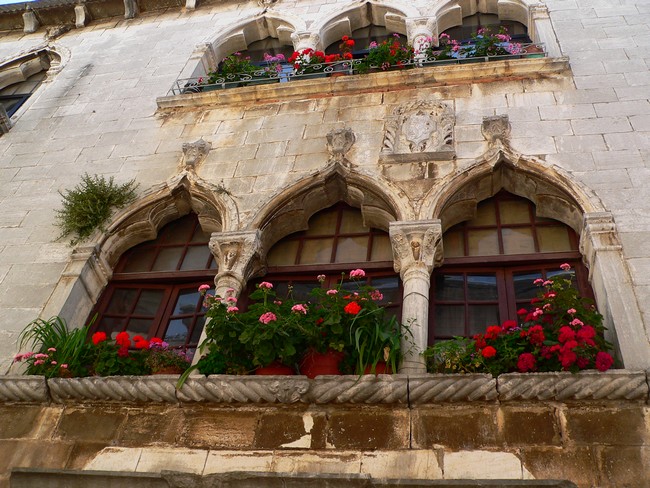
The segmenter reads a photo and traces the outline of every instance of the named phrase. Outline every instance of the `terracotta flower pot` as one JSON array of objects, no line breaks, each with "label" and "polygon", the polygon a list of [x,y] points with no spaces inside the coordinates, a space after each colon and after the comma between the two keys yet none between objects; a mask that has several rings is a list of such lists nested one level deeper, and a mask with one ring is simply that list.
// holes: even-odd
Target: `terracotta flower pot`
[{"label": "terracotta flower pot", "polygon": [[[383,374],[392,374],[392,371],[391,371],[389,366],[384,362],[378,362],[375,367],[374,375]],[[372,374],[371,371],[372,367],[371,366],[367,366],[364,371],[364,374]]]},{"label": "terracotta flower pot", "polygon": [[314,350],[309,350],[305,355],[300,365],[300,370],[302,374],[312,379],[320,375],[340,375],[339,365],[345,354],[334,350],[329,350],[324,353],[320,353]]},{"label": "terracotta flower pot", "polygon": [[274,362],[264,367],[258,367],[255,371],[255,375],[294,375],[295,373],[292,367],[281,364],[277,362]]}]

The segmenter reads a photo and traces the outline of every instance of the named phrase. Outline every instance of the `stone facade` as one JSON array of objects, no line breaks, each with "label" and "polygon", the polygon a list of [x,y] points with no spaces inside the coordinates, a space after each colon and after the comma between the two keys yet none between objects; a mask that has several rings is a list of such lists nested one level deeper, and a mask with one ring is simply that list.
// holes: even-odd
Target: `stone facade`
[{"label": "stone facade", "polygon": [[[342,200],[361,210],[365,224],[390,232],[395,267],[404,287],[403,321],[415,320],[414,334],[421,349],[427,341],[429,274],[441,261],[441,232],[471,216],[476,203],[503,189],[534,201],[541,215],[559,220],[576,230],[599,310],[604,314],[621,365],[629,370],[650,369],[650,228],[648,188],[650,159],[650,11],[644,0],[599,2],[551,0],[540,3],[525,0],[476,2],[301,0],[200,2],[188,0],[183,9],[172,1],[36,3],[31,10],[0,9],[0,70],[0,88],[24,79],[36,69],[48,71],[44,83],[10,119],[0,123],[0,365],[5,371],[16,351],[19,331],[33,318],[61,315],[72,324],[82,324],[104,288],[121,253],[136,244],[154,238],[161,226],[193,210],[205,231],[214,233],[209,246],[219,262],[216,288],[241,290],[248,280],[265,272],[267,251],[282,237],[305,228],[309,216]],[[429,474],[449,469],[454,457],[431,456],[441,443],[453,451],[473,450],[474,465],[491,465],[491,457],[519,455],[512,468],[551,478],[560,464],[562,476],[584,486],[646,486],[648,461],[647,408],[636,404],[607,404],[604,410],[580,403],[560,408],[546,398],[517,398],[516,404],[471,406],[473,434],[465,432],[463,407],[372,407],[367,422],[389,422],[396,427],[380,444],[351,440],[331,445],[350,455],[351,472],[363,473],[364,460],[381,471],[371,450],[384,450],[399,463],[404,449],[422,449],[407,462]],[[524,23],[533,41],[545,43],[547,57],[425,68],[184,94],[169,91],[177,79],[204,75],[226,54],[271,35],[296,48],[325,46],[369,21],[404,34],[414,43],[439,33],[478,10]],[[29,407],[30,424],[2,441],[10,451],[23,436],[26,453],[46,438],[57,461],[42,466],[82,468],[89,455],[130,434],[121,429],[131,409],[97,410],[107,419],[107,434],[94,433],[79,446],[73,439],[93,417],[85,406]],[[139,200],[113,216],[108,226],[74,249],[61,239],[53,222],[62,191],[73,187],[83,173],[107,175],[122,183],[134,177],[139,184]],[[246,432],[231,431],[223,445],[188,434],[187,444],[171,438],[152,441],[199,451],[196,458],[211,459],[215,444],[226,450],[268,450],[255,463],[296,466],[304,461],[274,456],[276,434],[254,432],[266,411],[230,407],[227,411]],[[333,435],[367,411],[357,406],[351,412],[315,408]],[[421,374],[423,365],[416,351],[406,362],[403,373]],[[301,425],[307,406],[287,411],[287,421]],[[536,424],[535,435],[509,427],[521,422]],[[621,429],[590,429],[614,418]],[[185,408],[156,406],[175,419]],[[61,425],[75,425],[77,434],[60,434]],[[646,466],[645,478],[626,466]],[[325,434],[315,450],[329,449]],[[570,453],[559,446],[570,439]]]}]

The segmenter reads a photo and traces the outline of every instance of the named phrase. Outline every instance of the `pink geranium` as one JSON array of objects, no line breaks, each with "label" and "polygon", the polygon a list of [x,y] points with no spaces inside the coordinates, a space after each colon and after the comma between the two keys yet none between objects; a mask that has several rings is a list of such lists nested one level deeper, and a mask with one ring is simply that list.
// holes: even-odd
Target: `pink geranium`
[{"label": "pink geranium", "polygon": [[278,320],[275,314],[271,312],[267,312],[260,316],[259,321],[264,324],[268,324],[273,321],[274,321]]}]

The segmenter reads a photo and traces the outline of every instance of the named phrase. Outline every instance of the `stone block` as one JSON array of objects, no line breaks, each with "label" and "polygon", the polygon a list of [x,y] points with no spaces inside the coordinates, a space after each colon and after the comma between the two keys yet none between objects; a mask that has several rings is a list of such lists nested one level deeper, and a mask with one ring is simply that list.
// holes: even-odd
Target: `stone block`
[{"label": "stone block", "polygon": [[570,120],[587,118],[585,119],[595,118],[596,114],[593,106],[589,103],[584,103],[582,104],[566,104],[555,106],[543,106],[538,109],[542,120]]},{"label": "stone block", "polygon": [[73,408],[68,408],[63,412],[55,433],[56,437],[66,440],[93,441],[97,442],[102,441],[110,442],[114,439],[121,425],[124,421],[126,416],[126,411],[122,409],[103,407]]},{"label": "stone block", "polygon": [[136,472],[150,472],[173,471],[200,474],[203,472],[208,454],[208,450],[195,450],[166,448],[168,449],[143,448],[137,465]]},{"label": "stone block", "polygon": [[84,468],[85,470],[100,471],[135,472],[139,460],[142,453],[142,448],[105,447],[90,460]]},{"label": "stone block", "polygon": [[331,410],[328,415],[327,447],[338,449],[404,449],[409,447],[409,416],[406,410],[394,408],[370,407],[355,409],[339,409]]},{"label": "stone block", "polygon": [[638,488],[643,488],[647,487],[650,480],[650,449],[642,447],[628,447],[619,446],[615,447],[603,447],[598,450],[603,479],[615,482],[617,486],[622,486]]},{"label": "stone block", "polygon": [[27,468],[43,468],[60,469],[65,467],[71,453],[73,445],[71,442],[67,442],[46,440],[0,440],[0,472],[7,472],[11,469],[20,467]]},{"label": "stone block", "polygon": [[428,374],[424,375],[409,375],[409,403],[413,405],[432,403],[470,401],[488,401],[497,399],[496,379],[487,374],[450,375],[438,374]]},{"label": "stone block", "polygon": [[555,414],[554,408],[549,406],[539,406],[532,404],[518,406],[503,405],[499,412],[501,421],[501,434],[505,443],[509,445],[560,445],[561,441],[559,419]]},{"label": "stone block", "polygon": [[643,407],[622,405],[613,407],[597,406],[590,407],[570,408],[563,411],[566,422],[565,430],[569,440],[577,444],[596,444],[630,446],[641,445],[647,441],[647,437]]},{"label": "stone block", "polygon": [[87,464],[91,462],[102,450],[107,447],[107,443],[103,442],[76,442],[73,446],[67,463],[65,467],[66,469],[75,470],[81,470],[85,468]]},{"label": "stone block", "polygon": [[431,450],[416,450],[410,449],[399,451],[387,451],[363,452],[361,459],[361,473],[370,475],[373,479],[420,479],[427,480],[442,479],[443,475],[442,468],[439,463],[438,458],[438,452]]},{"label": "stone block", "polygon": [[528,447],[520,450],[520,457],[523,467],[536,479],[562,479],[571,481],[579,486],[600,486],[598,461],[591,447],[574,447],[570,448],[550,447]]},{"label": "stone block", "polygon": [[0,405],[0,439],[8,439],[30,437],[34,437],[35,430],[37,430],[40,417],[43,414],[44,408],[39,406],[25,405],[16,406],[4,405]]},{"label": "stone block", "polygon": [[443,459],[444,479],[523,479],[523,470],[521,461],[515,454],[504,452],[474,451],[463,451],[459,452],[445,452]]},{"label": "stone block", "polygon": [[500,446],[497,418],[498,406],[459,406],[445,405],[426,408],[422,408],[412,412],[412,447],[425,449],[442,446],[448,449],[467,450],[480,449],[486,447]]},{"label": "stone block", "polygon": [[272,471],[273,463],[273,453],[270,451],[220,451],[212,450],[208,453],[203,474],[206,475],[216,473],[226,473],[235,471],[256,472],[268,472]]},{"label": "stone block", "polygon": [[348,452],[337,450],[337,452],[327,451],[313,451],[301,453],[283,452],[275,452],[273,462],[273,471],[280,473],[305,473],[322,474],[326,473],[337,474],[358,474],[360,471],[361,455],[357,452]]},{"label": "stone block", "polygon": [[587,153],[595,150],[598,151],[605,151],[608,149],[602,135],[583,135],[581,136],[561,136],[555,137],[556,147],[558,153],[574,152],[583,153]]},{"label": "stone block", "polygon": [[385,403],[389,404],[400,403],[407,404],[407,377],[403,375],[365,375],[361,377],[351,375],[347,376],[321,376],[312,381],[306,399],[311,403],[366,403],[370,404]]},{"label": "stone block", "polygon": [[130,446],[144,446],[156,443],[174,443],[178,434],[182,428],[183,416],[181,411],[176,407],[165,408],[156,405],[152,405],[141,409],[129,409],[126,418],[119,431],[117,436],[117,440],[121,445]]},{"label": "stone block", "polygon": [[605,118],[598,118],[578,120],[572,120],[571,123],[575,135],[604,134],[608,133],[631,132],[632,128],[627,118],[621,117],[609,117]]},{"label": "stone block", "polygon": [[256,429],[254,447],[260,449],[270,449],[295,448],[308,449],[312,448],[325,449],[325,431],[327,419],[324,412],[298,410],[294,409],[290,410],[283,409],[261,414]]},{"label": "stone block", "polygon": [[178,434],[177,445],[193,448],[216,449],[222,448],[227,449],[250,449],[254,447],[254,440],[259,417],[259,412],[246,409],[203,408],[181,408],[185,418],[182,429]]}]

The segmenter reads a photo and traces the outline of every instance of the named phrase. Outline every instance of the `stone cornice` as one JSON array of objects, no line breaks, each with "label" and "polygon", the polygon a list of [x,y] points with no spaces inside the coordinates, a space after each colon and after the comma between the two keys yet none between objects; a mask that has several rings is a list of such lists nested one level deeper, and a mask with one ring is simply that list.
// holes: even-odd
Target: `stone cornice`
[{"label": "stone cornice", "polygon": [[565,57],[553,58],[544,57],[437,66],[430,66],[406,70],[364,74],[251,86],[198,93],[166,96],[157,98],[158,109],[169,109],[246,104],[270,101],[343,96],[384,91],[396,91],[410,89],[492,82],[509,80],[546,78],[570,73],[569,60]]},{"label": "stone cornice", "polygon": [[0,376],[0,403],[150,403],[287,404],[296,403],[319,404],[390,404],[410,407],[415,405],[449,403],[538,401],[585,402],[622,401],[626,402],[649,403],[649,371],[612,370],[604,373],[589,371],[573,374],[564,372],[551,373],[506,374],[495,378],[484,374],[450,375],[436,374],[359,376],[322,376],[312,380],[304,376],[231,376],[227,375],[191,376],[181,389],[174,389],[179,376],[158,375],[154,376],[63,378],[48,379],[37,376]]}]

